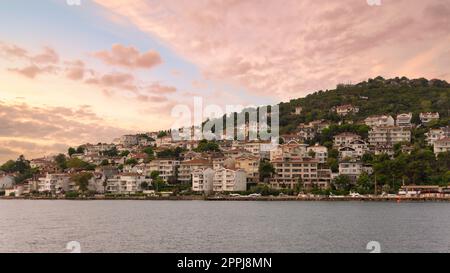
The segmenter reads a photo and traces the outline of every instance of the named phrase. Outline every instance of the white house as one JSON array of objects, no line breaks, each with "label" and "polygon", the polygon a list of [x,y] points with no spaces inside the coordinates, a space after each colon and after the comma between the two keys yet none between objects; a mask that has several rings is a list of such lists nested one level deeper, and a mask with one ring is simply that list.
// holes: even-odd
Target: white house
[{"label": "white house", "polygon": [[213,190],[217,192],[226,192],[241,191],[245,191],[247,187],[247,176],[245,171],[240,169],[235,170],[231,169],[222,168],[215,171],[213,182]]},{"label": "white house", "polygon": [[308,147],[307,150],[308,155],[310,151],[314,152],[314,158],[318,159],[319,163],[324,163],[327,161],[328,155],[328,151],[327,147],[316,144],[316,145]]},{"label": "white house", "polygon": [[341,116],[345,116],[351,113],[357,113],[359,112],[359,108],[354,106],[350,104],[346,104],[348,105],[344,105],[336,106],[335,109],[337,114]]},{"label": "white house", "polygon": [[396,125],[399,126],[411,126],[412,114],[413,113],[400,113],[402,114],[398,114],[396,118]]},{"label": "white house", "polygon": [[429,121],[438,120],[439,118],[439,113],[437,112],[427,112],[423,113],[420,113],[419,117],[420,117],[421,122],[424,124],[431,122]]},{"label": "white house", "polygon": [[374,115],[376,116],[371,116],[366,118],[365,120],[365,124],[368,126],[372,127],[377,126],[391,126],[395,125],[395,121],[393,117],[389,115]]},{"label": "white house", "polygon": [[403,142],[411,142],[411,133],[410,129],[406,127],[392,126],[379,126],[372,128],[369,132],[369,143],[374,146],[380,144],[384,145],[389,144],[389,145],[398,143]]},{"label": "white house", "polygon": [[135,173],[124,173],[122,174],[116,175],[108,179],[107,182],[106,191],[112,193],[134,193],[143,189],[141,188],[141,184],[145,182],[149,185],[151,185],[152,181],[151,179],[139,174]]},{"label": "white house", "polygon": [[435,141],[434,144],[434,153],[437,154],[441,153],[448,152],[450,151],[450,137],[446,137]]},{"label": "white house", "polygon": [[361,174],[363,171],[363,165],[361,162],[353,161],[345,161],[339,163],[339,174],[349,176],[352,180],[356,180]]},{"label": "white house", "polygon": [[74,183],[70,181],[70,175],[68,174],[62,173],[60,174],[46,174],[46,176],[38,179],[38,191],[41,192],[45,192],[60,193],[63,191],[65,192],[74,190],[75,189],[75,185]]},{"label": "white house", "polygon": [[433,146],[435,142],[436,141],[440,139],[444,138],[447,136],[448,128],[443,127],[443,128],[434,129],[430,129],[430,131],[426,133],[425,133],[427,145]]},{"label": "white house", "polygon": [[213,184],[214,180],[215,172],[213,169],[209,168],[205,169],[206,170],[198,169],[194,170],[192,174],[192,190],[195,192],[203,192],[207,194],[209,194],[213,192]]},{"label": "white house", "polygon": [[345,132],[334,136],[334,138],[333,145],[336,147],[340,147],[349,145],[352,142],[356,140],[360,140],[361,138],[362,137],[357,134],[348,132]]},{"label": "white house", "polygon": [[0,189],[11,188],[13,186],[14,182],[14,177],[9,175],[0,175]]}]

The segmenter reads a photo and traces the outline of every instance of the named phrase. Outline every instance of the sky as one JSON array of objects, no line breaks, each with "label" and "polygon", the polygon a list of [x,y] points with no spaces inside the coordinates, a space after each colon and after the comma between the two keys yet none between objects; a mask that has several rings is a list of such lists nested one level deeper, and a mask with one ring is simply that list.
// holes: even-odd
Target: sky
[{"label": "sky", "polygon": [[399,76],[450,79],[450,1],[446,0],[283,0],[78,0],[52,0],[0,0],[0,162],[25,154],[29,158],[44,156],[66,151],[67,147],[86,143],[109,142],[123,134],[169,129],[176,119],[170,112],[177,105],[191,106],[195,97],[203,98],[203,105],[217,104],[225,110],[225,105],[255,105],[270,104],[304,96],[315,91],[334,88],[338,83],[355,83],[380,75],[387,78]]}]

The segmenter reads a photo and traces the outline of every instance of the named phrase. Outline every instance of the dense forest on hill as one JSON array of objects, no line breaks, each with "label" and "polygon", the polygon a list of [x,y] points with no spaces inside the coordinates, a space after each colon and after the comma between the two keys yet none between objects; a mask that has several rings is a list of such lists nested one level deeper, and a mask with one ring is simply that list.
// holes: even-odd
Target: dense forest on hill
[{"label": "dense forest on hill", "polygon": [[[296,99],[286,102],[280,103],[280,133],[282,134],[291,132],[301,123],[319,119],[325,119],[333,121],[339,121],[340,117],[330,110],[335,106],[347,104],[351,104],[359,107],[360,111],[356,114],[345,118],[358,122],[371,115],[386,114],[396,115],[397,113],[413,112],[413,122],[418,120],[419,112],[439,112],[442,121],[447,122],[450,114],[450,84],[445,81],[439,80],[428,80],[423,78],[417,79],[409,79],[405,77],[390,79],[385,79],[380,77],[352,85],[338,85],[336,89],[324,91],[319,91],[302,98]],[[295,115],[295,108],[300,105],[303,109],[301,115]]]}]

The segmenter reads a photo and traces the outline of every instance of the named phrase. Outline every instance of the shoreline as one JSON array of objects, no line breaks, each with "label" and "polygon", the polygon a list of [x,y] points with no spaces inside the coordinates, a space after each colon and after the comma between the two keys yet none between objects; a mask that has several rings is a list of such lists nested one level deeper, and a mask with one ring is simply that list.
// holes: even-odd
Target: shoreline
[{"label": "shoreline", "polygon": [[399,202],[397,203],[406,202],[450,202],[450,197],[330,197],[298,197],[294,196],[274,197],[267,196],[257,197],[214,197],[192,196],[182,196],[160,197],[152,197],[142,196],[134,197],[128,196],[130,197],[79,197],[75,198],[57,197],[0,197],[0,200],[34,200],[38,201],[43,200],[50,200],[57,201],[61,200],[76,201],[122,201],[126,200],[131,201],[260,201],[258,202],[264,201],[268,202],[273,201],[292,201],[315,202],[313,201],[322,202],[348,202],[352,201],[367,202]]}]

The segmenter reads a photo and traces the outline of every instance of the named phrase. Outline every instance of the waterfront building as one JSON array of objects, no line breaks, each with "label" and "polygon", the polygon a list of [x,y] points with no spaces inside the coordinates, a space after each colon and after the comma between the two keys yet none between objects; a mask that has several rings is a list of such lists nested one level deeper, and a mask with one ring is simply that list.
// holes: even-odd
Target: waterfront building
[{"label": "waterfront building", "polygon": [[356,161],[343,161],[339,163],[339,175],[345,175],[349,177],[352,181],[356,181],[356,179],[360,176],[363,171],[363,166],[362,162]]},{"label": "waterfront building", "polygon": [[213,182],[213,190],[216,192],[223,192],[244,191],[247,189],[247,175],[245,171],[241,169],[234,169],[222,168],[215,171]]},{"label": "waterfront building", "polygon": [[243,169],[246,172],[247,176],[247,182],[250,183],[257,183],[259,180],[259,171],[260,157],[256,156],[242,156],[235,158],[235,168],[239,169]]},{"label": "waterfront building", "polygon": [[153,171],[157,171],[159,172],[159,176],[165,183],[173,182],[176,178],[178,166],[180,165],[180,161],[175,159],[155,159],[149,163],[149,168],[147,171],[147,175],[150,176]]},{"label": "waterfront building", "polygon": [[70,175],[65,173],[57,173],[53,174],[47,173],[45,177],[42,177],[38,179],[38,191],[41,192],[45,192],[58,193],[71,191],[75,190],[75,185],[74,183],[70,181]]},{"label": "waterfront building", "polygon": [[215,172],[212,168],[208,168],[204,170],[202,169],[197,169],[193,171],[192,176],[192,190],[195,192],[203,192],[206,194],[211,194],[213,191],[213,187]]},{"label": "waterfront building", "polygon": [[141,184],[145,182],[149,185],[151,185],[152,181],[151,179],[146,177],[146,176],[135,173],[121,173],[123,174],[116,175],[110,178],[106,182],[106,191],[110,193],[123,194],[132,194],[137,192],[141,190]]},{"label": "waterfront building", "polygon": [[277,159],[272,162],[276,172],[274,176],[270,179],[270,183],[272,187],[277,189],[286,188],[294,189],[299,183],[313,183],[318,181],[318,166],[319,162],[317,159],[307,158],[301,158],[297,159]]},{"label": "waterfront building", "polygon": [[182,183],[188,184],[191,182],[192,176],[193,171],[198,169],[203,170],[214,167],[213,166],[211,160],[202,159],[196,158],[198,159],[194,159],[181,162],[178,171],[178,181]]}]

